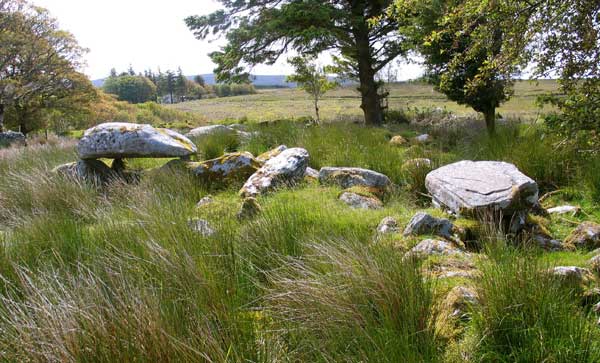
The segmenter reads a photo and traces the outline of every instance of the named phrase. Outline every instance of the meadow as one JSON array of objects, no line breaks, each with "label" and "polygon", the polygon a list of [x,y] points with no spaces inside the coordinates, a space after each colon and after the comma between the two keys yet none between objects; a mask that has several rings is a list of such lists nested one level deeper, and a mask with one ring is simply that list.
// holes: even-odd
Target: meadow
[{"label": "meadow", "polygon": [[[206,99],[175,104],[169,107],[179,110],[200,113],[212,122],[228,119],[247,119],[253,121],[266,121],[287,118],[296,118],[314,115],[314,106],[308,95],[299,89],[259,89],[258,94],[232,97]],[[413,108],[421,109],[432,108],[441,108],[462,116],[473,115],[474,111],[469,108],[448,100],[444,95],[435,91],[431,85],[420,83],[410,83],[402,82],[388,86],[390,94],[388,100],[389,110]],[[524,80],[515,82],[513,97],[499,108],[498,112],[505,117],[530,119],[535,118],[540,114],[540,110],[536,103],[536,98],[542,94],[556,92],[558,88],[556,81],[552,80],[529,81]],[[361,120],[362,112],[360,108],[360,96],[355,87],[345,86],[326,93],[320,104],[320,110],[322,117],[326,120],[338,121]]]},{"label": "meadow", "polygon": [[[462,159],[510,161],[539,184],[545,208],[566,204],[580,205],[583,211],[575,216],[531,217],[557,239],[564,239],[580,221],[600,221],[600,157],[557,146],[561,140],[547,133],[542,124],[529,122],[537,112],[532,98],[555,86],[542,82],[543,89],[517,86],[517,97],[499,111],[517,116],[500,125],[496,138],[489,138],[476,118],[456,118],[452,124],[434,122],[446,118],[431,108],[442,107],[464,116],[469,112],[418,85],[394,90],[391,105],[411,105],[411,123],[368,127],[351,122],[360,112],[350,90],[335,91],[322,102],[326,123],[314,126],[294,119],[312,114],[308,102],[298,90],[263,91],[258,95],[179,103],[173,108],[200,113],[209,120],[246,119],[253,121],[288,118],[267,124],[247,122],[248,131],[257,131],[248,140],[222,134],[196,141],[199,161],[242,149],[257,155],[281,144],[307,148],[313,169],[329,166],[360,166],[386,174],[396,185],[380,210],[355,210],[338,200],[341,189],[309,180],[258,198],[263,212],[248,221],[235,218],[242,201],[237,194],[241,184],[201,183],[186,173],[157,171],[165,159],[128,159],[128,168],[148,170],[137,184],[116,180],[105,187],[55,175],[50,171],[59,164],[76,160],[74,139],[54,138],[19,149],[0,149],[0,362],[61,362],[600,362],[600,335],[591,306],[599,301],[597,276],[579,285],[548,276],[547,269],[561,265],[587,266],[593,250],[547,252],[526,241],[515,242],[493,221],[454,220],[456,224],[474,225],[475,236],[470,257],[434,256],[421,260],[403,258],[406,251],[428,236],[404,237],[399,232],[380,238],[374,230],[384,217],[393,216],[403,227],[418,210],[444,217],[444,213],[432,207],[423,185],[423,175],[401,168],[405,160],[426,157],[437,167]],[[454,306],[447,303],[447,294],[457,285],[476,290],[480,303],[466,307],[460,317],[451,316]],[[393,135],[413,136],[429,131],[433,143],[399,148],[388,143]],[[206,218],[217,233],[206,237],[188,228],[189,218]],[[465,266],[475,274],[441,277],[439,271]],[[211,194],[213,203],[196,208],[197,201]]]}]

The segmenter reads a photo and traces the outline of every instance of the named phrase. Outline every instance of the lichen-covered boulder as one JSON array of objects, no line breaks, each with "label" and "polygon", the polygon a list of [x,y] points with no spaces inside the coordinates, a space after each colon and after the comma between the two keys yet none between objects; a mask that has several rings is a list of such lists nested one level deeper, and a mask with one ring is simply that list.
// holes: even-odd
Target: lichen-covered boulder
[{"label": "lichen-covered boulder", "polygon": [[291,148],[285,150],[275,157],[267,161],[260,169],[250,176],[240,191],[241,197],[254,197],[272,190],[278,187],[292,185],[303,179],[309,160],[309,155],[308,151],[302,148]]},{"label": "lichen-covered boulder", "polygon": [[9,131],[4,132],[0,132],[0,147],[21,146],[26,146],[26,138],[24,134],[20,132]]},{"label": "lichen-covered boulder", "polygon": [[574,285],[580,285],[586,282],[590,278],[591,274],[590,270],[576,266],[558,266],[553,268],[548,271],[554,277]]},{"label": "lichen-covered boulder", "polygon": [[374,210],[383,208],[383,203],[377,198],[373,196],[361,194],[350,191],[345,191],[340,194],[339,199],[352,208],[359,209],[369,209]]},{"label": "lichen-covered boulder", "polygon": [[187,157],[197,152],[196,146],[186,137],[171,130],[154,128],[150,125],[114,122],[98,125],[85,131],[84,135],[78,144],[77,151],[81,159],[114,158],[113,159],[147,157]]},{"label": "lichen-covered boulder", "polygon": [[287,149],[287,146],[283,145],[281,145],[273,149],[263,153],[258,156],[257,155],[257,160],[262,161],[260,162],[265,162],[280,154],[282,152]]},{"label": "lichen-covered boulder", "polygon": [[317,181],[319,177],[319,171],[316,170],[310,167],[307,167],[305,173],[305,178],[306,178],[311,181]]},{"label": "lichen-covered boulder", "polygon": [[218,158],[200,162],[190,162],[179,160],[173,160],[166,164],[163,168],[183,168],[204,181],[211,182],[222,182],[224,183],[243,182],[261,167],[261,163],[255,159],[251,153],[247,152],[236,152],[225,154]]},{"label": "lichen-covered boulder", "polygon": [[393,136],[390,141],[389,144],[393,146],[403,146],[408,144],[409,142],[404,137],[400,135],[395,135],[397,136]]},{"label": "lichen-covered boulder", "polygon": [[425,182],[427,189],[432,196],[434,204],[457,214],[473,214],[477,212],[491,209],[501,211],[505,215],[511,215],[517,212],[529,210],[538,203],[538,187],[536,182],[522,173],[513,165],[505,162],[491,161],[460,161],[439,168],[427,174]]},{"label": "lichen-covered boulder", "polygon": [[419,243],[406,253],[405,257],[410,258],[427,258],[428,256],[437,255],[447,256],[454,255],[463,255],[466,253],[464,251],[456,247],[451,243],[446,241],[440,240],[427,239]]},{"label": "lichen-covered boulder", "polygon": [[104,184],[118,178],[118,174],[103,162],[99,160],[78,160],[80,161],[63,164],[56,167],[52,170],[52,172],[65,177],[70,178],[87,181],[99,185]]},{"label": "lichen-covered boulder", "polygon": [[592,222],[583,222],[577,227],[572,231],[565,241],[565,245],[571,248],[577,248],[594,249],[600,247],[600,224]]},{"label": "lichen-covered boulder", "polygon": [[392,183],[386,175],[370,170],[361,168],[349,167],[323,167],[319,173],[319,182],[326,185],[337,185],[345,189],[353,187],[362,187],[371,188],[381,193],[386,192]]},{"label": "lichen-covered boulder", "polygon": [[419,212],[413,216],[403,232],[404,236],[415,235],[426,235],[424,234],[436,235],[447,238],[452,238],[452,232],[454,227],[450,220],[441,218],[437,218],[423,212]]}]

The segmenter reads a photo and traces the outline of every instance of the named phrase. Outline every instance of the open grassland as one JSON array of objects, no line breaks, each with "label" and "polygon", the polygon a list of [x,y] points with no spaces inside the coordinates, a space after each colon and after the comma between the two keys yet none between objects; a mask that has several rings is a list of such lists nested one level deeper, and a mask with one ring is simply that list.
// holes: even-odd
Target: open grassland
[{"label": "open grassland", "polygon": [[[280,144],[307,148],[311,156],[310,166],[359,166],[386,173],[398,187],[386,198],[383,210],[368,211],[351,209],[337,199],[340,189],[308,182],[258,198],[264,212],[254,219],[241,221],[234,217],[240,206],[239,185],[202,184],[185,174],[173,171],[150,172],[137,184],[114,183],[101,188],[50,174],[52,167],[75,159],[74,141],[56,141],[51,144],[0,151],[0,360],[8,362],[543,362],[600,362],[600,334],[584,294],[598,285],[594,278],[584,290],[551,278],[542,271],[560,264],[586,266],[592,254],[586,251],[553,253],[511,244],[490,225],[482,229],[471,263],[482,273],[474,278],[454,277],[439,279],[429,273],[432,267],[465,263],[446,257],[433,257],[421,262],[403,258],[405,252],[421,239],[394,234],[380,241],[375,238],[375,227],[384,216],[394,216],[403,227],[417,210],[443,215],[423,197],[422,177],[402,170],[404,160],[428,156],[436,166],[462,159],[510,161],[541,184],[542,193],[559,190],[544,201],[545,208],[566,203],[581,205],[583,213],[574,217],[553,217],[544,220],[554,237],[563,238],[582,220],[600,221],[600,159],[557,148],[555,141],[535,126],[501,125],[497,140],[456,132],[433,133],[436,141],[429,145],[406,148],[391,147],[387,142],[393,134],[414,135],[417,131],[407,126],[372,128],[346,123],[307,127],[303,123],[283,122],[253,128],[260,133],[246,141],[220,136],[198,142],[200,160],[230,151],[247,150],[257,154]],[[483,303],[468,309],[469,320],[449,321],[442,299],[457,284],[475,288]],[[194,216],[206,219],[217,230],[207,238],[189,229],[186,221]],[[162,165],[166,160],[129,160],[129,168],[150,168]],[[211,193],[214,203],[197,209],[196,201]]]},{"label": "open grassland", "polygon": [[[304,91],[297,89],[268,89],[252,95],[207,99],[180,103],[169,106],[179,110],[194,112],[206,117],[208,121],[213,122],[228,119],[247,119],[251,121],[266,121],[294,117],[294,118],[314,116],[314,106],[308,95]],[[394,110],[412,108],[433,108],[440,107],[460,115],[470,115],[475,113],[471,108],[465,107],[448,100],[444,95],[434,91],[432,86],[419,83],[401,83],[390,86],[389,109]],[[536,104],[536,98],[543,94],[557,91],[557,83],[553,80],[542,80],[537,82],[529,81],[517,81],[514,88],[515,94],[510,100],[499,108],[498,112],[505,117],[529,119],[536,119],[541,111]],[[333,121],[353,119],[360,119],[362,115],[359,93],[352,87],[344,87],[327,93],[320,103],[320,111],[323,119]]]}]

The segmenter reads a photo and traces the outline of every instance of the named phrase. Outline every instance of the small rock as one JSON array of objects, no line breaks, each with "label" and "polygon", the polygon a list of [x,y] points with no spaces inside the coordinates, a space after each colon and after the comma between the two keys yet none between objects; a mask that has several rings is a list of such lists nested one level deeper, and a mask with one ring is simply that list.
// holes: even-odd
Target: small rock
[{"label": "small rock", "polygon": [[208,195],[200,199],[196,205],[196,208],[199,208],[209,204],[213,203],[214,200],[212,196],[210,195]]},{"label": "small rock", "polygon": [[305,178],[307,178],[311,180],[318,180],[319,176],[319,171],[316,170],[310,167],[307,167],[305,173]]},{"label": "small rock", "polygon": [[575,266],[558,266],[550,270],[550,273],[554,276],[576,284],[582,284],[591,273],[588,269],[583,268]]},{"label": "small rock", "polygon": [[406,140],[403,136],[399,135],[397,135],[392,137],[389,143],[394,146],[401,146],[406,145],[408,144],[408,140]]},{"label": "small rock", "polygon": [[9,131],[4,132],[0,132],[0,147],[8,147],[17,145],[18,146],[26,146],[26,138],[24,134],[20,132]]},{"label": "small rock", "polygon": [[215,230],[210,226],[209,222],[203,219],[195,218],[193,219],[188,220],[188,224],[189,228],[205,237],[212,236],[215,232]]},{"label": "small rock", "polygon": [[271,150],[266,152],[259,155],[256,159],[262,162],[265,162],[280,154],[285,150],[287,149],[287,146],[283,145],[281,145]]},{"label": "small rock", "polygon": [[240,195],[244,197],[254,197],[260,194],[267,192],[280,186],[291,185],[295,184],[303,178],[309,161],[309,153],[305,149],[299,148],[291,148],[285,150],[275,157],[269,160],[257,171],[248,179],[240,191]]},{"label": "small rock", "polygon": [[249,197],[244,199],[241,206],[239,211],[236,216],[240,220],[248,219],[252,218],[261,213],[262,209],[257,200],[253,197]]},{"label": "small rock", "polygon": [[412,138],[413,142],[421,144],[427,143],[431,142],[431,136],[428,134],[422,134]]},{"label": "small rock", "polygon": [[404,236],[415,235],[422,235],[427,234],[436,235],[447,238],[452,238],[453,224],[447,219],[436,218],[426,213],[420,212],[414,215],[404,230]]},{"label": "small rock", "polygon": [[594,249],[600,247],[600,224],[592,222],[583,222],[576,228],[573,231],[565,241],[565,244],[571,247],[579,248]]},{"label": "small rock", "polygon": [[555,214],[559,215],[564,214],[570,214],[574,216],[575,215],[579,213],[581,209],[580,207],[568,205],[563,205],[565,206],[559,206],[547,209],[547,213],[550,214]]},{"label": "small rock", "polygon": [[463,255],[466,253],[449,242],[440,240],[427,239],[419,243],[406,253],[405,257],[412,258],[410,257],[422,258],[426,258],[432,255]]},{"label": "small rock", "polygon": [[388,216],[383,219],[378,225],[376,230],[378,234],[382,234],[399,233],[400,231],[400,227],[399,229],[398,222],[392,217]]},{"label": "small rock", "polygon": [[348,167],[323,167],[319,173],[319,179],[320,183],[328,185],[338,185],[344,189],[346,189],[357,186],[358,187],[374,188],[382,192],[386,191],[392,184],[389,178],[385,175],[368,169]]},{"label": "small rock", "polygon": [[373,196],[367,196],[351,192],[342,192],[339,198],[342,201],[352,208],[361,209],[370,209],[374,210],[383,208],[383,204],[380,200]]},{"label": "small rock", "polygon": [[186,137],[171,130],[154,128],[150,125],[116,122],[111,122],[98,125],[85,131],[84,135],[80,140],[77,147],[77,151],[81,159],[115,158],[114,159],[146,157],[187,157],[197,152],[196,146]]},{"label": "small rock", "polygon": [[537,234],[533,236],[533,241],[541,248],[550,251],[560,251],[565,250],[563,246],[562,241],[554,239],[542,234]]}]

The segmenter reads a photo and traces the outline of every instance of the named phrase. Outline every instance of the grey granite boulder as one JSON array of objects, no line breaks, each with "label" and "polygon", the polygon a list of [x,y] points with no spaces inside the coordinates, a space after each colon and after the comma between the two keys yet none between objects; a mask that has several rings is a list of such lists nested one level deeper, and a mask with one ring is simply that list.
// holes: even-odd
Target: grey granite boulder
[{"label": "grey granite boulder", "polygon": [[427,174],[425,182],[427,189],[432,196],[434,204],[457,214],[473,214],[478,211],[489,210],[489,209],[501,211],[505,215],[510,215],[516,212],[529,210],[538,203],[538,187],[536,182],[519,171],[514,165],[505,162],[491,161],[460,161],[434,170]]},{"label": "grey granite boulder", "polygon": [[260,194],[265,193],[281,186],[292,185],[303,179],[309,160],[309,155],[308,151],[302,148],[290,148],[283,151],[278,155],[268,160],[260,169],[250,176],[240,191],[241,197],[254,197]]},{"label": "grey granite boulder", "polygon": [[423,212],[419,212],[413,216],[403,232],[404,236],[415,235],[422,235],[427,234],[436,235],[447,238],[452,238],[453,224],[447,219],[437,218]]},{"label": "grey granite boulder", "polygon": [[85,131],[84,135],[77,146],[77,151],[81,159],[113,158],[115,159],[145,157],[187,157],[197,152],[196,146],[186,137],[171,130],[154,128],[150,125],[114,122],[98,125]]},{"label": "grey granite boulder", "polygon": [[386,175],[370,170],[361,168],[349,167],[323,167],[319,173],[319,180],[321,184],[338,185],[345,189],[357,186],[359,187],[374,188],[384,192],[391,185],[391,181]]},{"label": "grey granite boulder", "polygon": [[202,126],[191,130],[185,135],[188,137],[200,137],[218,134],[236,134],[237,130],[233,128],[223,125],[209,125],[207,126]]},{"label": "grey granite boulder", "polygon": [[571,248],[583,248],[592,250],[600,247],[600,224],[592,222],[583,222],[577,227],[572,231],[565,241],[565,245]]}]

